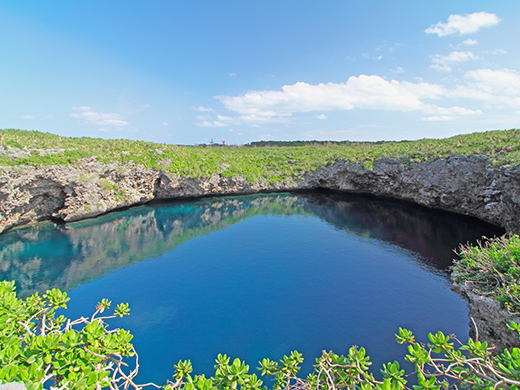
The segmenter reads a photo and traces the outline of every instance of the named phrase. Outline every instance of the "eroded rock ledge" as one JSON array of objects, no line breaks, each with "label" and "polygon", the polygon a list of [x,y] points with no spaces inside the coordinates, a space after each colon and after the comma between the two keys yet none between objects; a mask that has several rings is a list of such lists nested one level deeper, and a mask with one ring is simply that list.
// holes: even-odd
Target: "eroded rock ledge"
[{"label": "eroded rock ledge", "polygon": [[81,167],[52,166],[39,168],[31,167],[1,168],[0,173],[0,234],[14,227],[37,221],[51,219],[68,222],[93,217],[116,209],[145,203],[152,200],[197,197],[211,195],[222,195],[324,188],[352,192],[360,192],[408,200],[428,207],[442,209],[476,217],[503,227],[510,232],[520,233],[520,165],[494,168],[489,166],[487,157],[482,156],[454,157],[428,162],[405,164],[404,160],[381,159],[374,162],[372,169],[342,160],[332,163],[301,179],[271,184],[262,179],[253,184],[240,175],[230,178],[217,173],[208,178],[183,178],[167,172],[131,166],[101,164],[94,159],[84,161]]},{"label": "eroded rock ledge", "polygon": [[[30,167],[0,168],[0,234],[15,227],[43,220],[73,221],[93,217],[124,207],[141,204],[154,200],[196,197],[212,195],[223,195],[312,189],[323,188],[342,191],[368,193],[411,201],[424,206],[446,210],[475,217],[503,227],[509,232],[520,233],[520,165],[508,167],[491,167],[486,156],[452,157],[429,162],[410,163],[405,160],[382,159],[374,161],[371,169],[355,163],[339,160],[293,181],[270,183],[262,179],[253,184],[240,175],[233,178],[217,173],[208,178],[183,178],[165,171],[157,171],[137,166],[125,166],[114,164],[100,164],[95,158],[83,161],[82,167],[53,166],[38,168]],[[509,346],[499,340],[511,339],[518,345],[518,336],[507,336],[506,320],[495,304],[495,314],[481,307],[493,307],[493,302],[482,304],[482,299],[463,286],[456,286],[458,293],[470,302],[470,313],[481,329],[481,338],[493,343],[501,343],[498,347]]]}]

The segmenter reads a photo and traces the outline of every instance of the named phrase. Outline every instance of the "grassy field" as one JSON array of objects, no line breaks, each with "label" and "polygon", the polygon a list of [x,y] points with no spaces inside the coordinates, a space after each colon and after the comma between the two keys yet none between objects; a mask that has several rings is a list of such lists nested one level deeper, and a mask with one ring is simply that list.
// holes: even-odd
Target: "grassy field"
[{"label": "grassy field", "polygon": [[[520,129],[500,130],[456,136],[444,139],[424,139],[416,141],[384,142],[372,142],[312,143],[296,142],[288,146],[286,142],[279,146],[259,146],[273,143],[255,143],[251,145],[235,146],[211,146],[207,145],[191,146],[172,145],[140,141],[121,140],[106,140],[86,137],[78,138],[70,138],[42,132],[10,129],[0,130],[0,165],[8,166],[77,165],[81,159],[96,156],[98,162],[127,164],[132,163],[155,169],[164,169],[184,177],[204,177],[220,171],[223,176],[234,176],[242,173],[250,182],[256,182],[260,178],[273,182],[290,179],[294,179],[336,160],[343,159],[362,164],[370,169],[373,161],[382,157],[395,158],[403,158],[403,163],[424,161],[447,157],[451,155],[485,155],[490,157],[490,163],[495,166],[520,164]],[[27,155],[16,158],[10,157],[10,151],[25,150]],[[47,154],[42,151],[50,149],[53,153]]]}]

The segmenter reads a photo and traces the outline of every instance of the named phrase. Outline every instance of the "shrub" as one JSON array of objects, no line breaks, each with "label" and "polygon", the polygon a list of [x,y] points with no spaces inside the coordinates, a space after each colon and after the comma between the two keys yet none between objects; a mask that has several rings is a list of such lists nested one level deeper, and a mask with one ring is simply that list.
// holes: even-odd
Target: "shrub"
[{"label": "shrub", "polygon": [[462,245],[458,251],[460,259],[453,262],[454,278],[457,283],[463,283],[477,294],[491,297],[501,303],[503,307],[513,314],[518,314],[520,310],[520,238],[517,234],[488,240],[483,243],[479,242],[477,246]]},{"label": "shrub", "polygon": [[[62,316],[56,317],[55,309],[65,308],[69,299],[65,293],[53,288],[42,296],[35,294],[24,300],[17,299],[13,282],[1,281],[0,286],[0,382],[23,382],[29,390],[40,389],[50,384],[57,389],[112,389],[129,388],[140,389],[144,386],[161,387],[154,384],[138,385],[133,382],[137,372],[137,355],[131,343],[132,335],[128,331],[120,329],[109,330],[105,320],[129,314],[128,304],[118,304],[112,316],[96,317],[110,307],[111,303],[106,299],[102,300],[91,317],[72,321]],[[417,344],[411,331],[400,328],[396,338],[399,344],[409,344],[405,360],[413,364],[415,379],[414,390],[431,390],[468,388],[477,389],[503,389],[518,390],[520,383],[520,349],[507,350],[499,356],[493,358],[486,342],[469,340],[467,344],[462,344],[453,336],[447,336],[440,332],[429,335],[430,344]],[[346,356],[324,351],[316,361],[313,372],[304,379],[297,375],[304,357],[295,350],[279,362],[263,359],[258,369],[262,376],[274,377],[273,390],[288,389],[315,390],[322,389],[397,390],[410,389],[408,376],[397,360],[383,365],[381,380],[377,380],[369,370],[372,363],[363,348],[351,347]],[[258,390],[266,388],[256,374],[249,372],[249,366],[239,359],[235,359],[230,364],[230,357],[218,354],[215,375],[209,378],[202,375],[192,375],[193,368],[190,361],[180,361],[174,368],[175,373],[163,388],[167,390]],[[136,357],[135,369],[124,368],[123,357]],[[513,324],[512,329],[520,330],[520,325]],[[453,341],[460,344],[456,349]]]},{"label": "shrub", "polygon": [[98,303],[96,310],[90,318],[82,318],[72,321],[61,315],[56,317],[55,309],[65,308],[69,299],[66,294],[57,289],[50,290],[42,296],[35,294],[24,300],[17,299],[13,282],[1,281],[0,289],[0,380],[7,382],[24,382],[28,390],[41,389],[50,383],[56,388],[71,389],[93,389],[130,384],[138,371],[123,372],[123,358],[134,356],[135,352],[131,343],[132,335],[127,331],[122,329],[108,330],[106,320],[112,318],[129,314],[128,304],[118,304],[112,316],[96,317],[110,307],[111,303],[105,299]]}]

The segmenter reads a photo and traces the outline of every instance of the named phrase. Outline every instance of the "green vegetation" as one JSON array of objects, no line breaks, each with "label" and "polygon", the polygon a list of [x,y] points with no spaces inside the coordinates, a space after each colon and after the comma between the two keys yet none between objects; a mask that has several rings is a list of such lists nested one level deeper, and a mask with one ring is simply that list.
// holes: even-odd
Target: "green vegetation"
[{"label": "green vegetation", "polygon": [[129,314],[128,304],[121,304],[117,306],[112,316],[96,317],[110,307],[111,303],[104,298],[98,305],[95,312],[90,319],[81,318],[73,322],[62,315],[56,316],[56,309],[65,308],[69,299],[66,294],[57,289],[50,290],[42,296],[35,294],[24,300],[17,299],[14,289],[14,282],[1,281],[0,289],[0,379],[3,383],[15,381],[24,383],[28,390],[41,389],[50,382],[57,387],[65,389],[96,389],[130,381],[137,372],[123,373],[123,357],[136,356],[131,342],[133,336],[128,331],[120,329],[108,331],[105,320]]},{"label": "green vegetation", "polygon": [[460,260],[454,260],[455,281],[470,287],[476,294],[493,298],[512,314],[520,314],[520,236],[512,235],[489,240],[476,246],[461,246],[459,250]]},{"label": "green vegetation", "polygon": [[[30,390],[51,386],[62,389],[101,389],[140,388],[144,386],[161,387],[153,384],[139,385],[133,383],[138,371],[137,354],[131,343],[132,335],[128,331],[120,329],[109,330],[106,319],[128,315],[130,310],[127,304],[118,304],[113,315],[96,318],[112,305],[106,298],[99,302],[93,316],[72,321],[64,316],[56,316],[55,310],[65,308],[69,299],[66,294],[54,288],[42,296],[35,294],[24,300],[17,299],[13,282],[1,281],[0,289],[0,383],[21,382]],[[425,345],[417,343],[412,332],[401,328],[395,338],[399,344],[409,344],[405,360],[413,364],[416,383],[414,390],[462,388],[483,389],[499,388],[517,390],[520,383],[520,349],[507,350],[499,356],[493,358],[486,342],[470,340],[456,348],[451,340],[458,341],[452,336],[447,336],[440,332],[429,335],[430,344]],[[410,379],[397,361],[384,364],[381,370],[383,380],[377,380],[370,371],[371,362],[364,348],[351,347],[346,356],[324,351],[316,361],[313,372],[304,378],[297,375],[304,357],[295,351],[278,362],[264,359],[259,363],[261,376],[274,377],[273,390],[292,389],[313,390],[324,389],[397,390],[410,389]],[[230,364],[230,357],[218,354],[215,375],[209,378],[202,375],[192,376],[193,367],[190,361],[180,361],[174,368],[173,380],[168,380],[162,388],[169,390],[263,390],[267,388],[255,373],[249,373],[249,365],[237,358]],[[129,366],[129,357],[135,357],[133,368]],[[514,325],[515,330],[520,330],[520,326]]]},{"label": "green vegetation", "polygon": [[[272,182],[293,180],[339,159],[343,159],[364,164],[368,167],[378,158],[403,158],[403,165],[412,162],[429,161],[454,155],[485,155],[490,157],[491,164],[498,166],[520,163],[520,130],[494,131],[457,136],[445,139],[424,139],[416,141],[386,142],[358,142],[324,143],[298,141],[294,147],[289,145],[257,147],[257,143],[241,146],[184,146],[125,140],[105,140],[86,137],[80,138],[69,138],[42,132],[7,129],[0,131],[0,164],[5,166],[74,165],[80,164],[81,159],[94,157],[101,163],[135,164],[154,169],[164,169],[184,177],[207,177],[214,173],[222,172],[222,176],[244,175],[248,181],[255,182],[262,179]],[[10,157],[9,148],[18,148],[26,152],[27,156]],[[278,145],[274,141],[268,145]]]}]

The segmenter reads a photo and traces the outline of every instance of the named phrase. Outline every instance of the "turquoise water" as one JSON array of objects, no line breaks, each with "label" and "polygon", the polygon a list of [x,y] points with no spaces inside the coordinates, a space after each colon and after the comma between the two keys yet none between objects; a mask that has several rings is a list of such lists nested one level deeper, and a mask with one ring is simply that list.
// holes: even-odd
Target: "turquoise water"
[{"label": "turquoise water", "polygon": [[205,199],[143,206],[85,221],[63,225],[48,224],[11,232],[0,237],[1,278],[16,280],[19,292],[24,295],[54,287],[67,290],[71,299],[67,313],[71,317],[91,314],[97,302],[106,296],[114,303],[129,302],[132,315],[110,324],[131,330],[140,359],[140,383],[151,381],[161,384],[173,374],[173,366],[181,359],[191,359],[196,373],[213,374],[214,360],[219,352],[244,359],[254,369],[261,358],[279,359],[297,348],[306,358],[304,369],[308,371],[315,357],[326,349],[345,354],[351,345],[365,346],[377,372],[382,363],[403,357],[406,349],[395,342],[394,336],[399,326],[410,328],[424,342],[428,332],[440,330],[466,339],[469,330],[466,303],[450,290],[446,269],[454,256],[452,249],[462,242],[472,241],[484,235],[502,234],[501,230],[473,219],[429,210],[402,202],[331,193],[277,194]]}]

